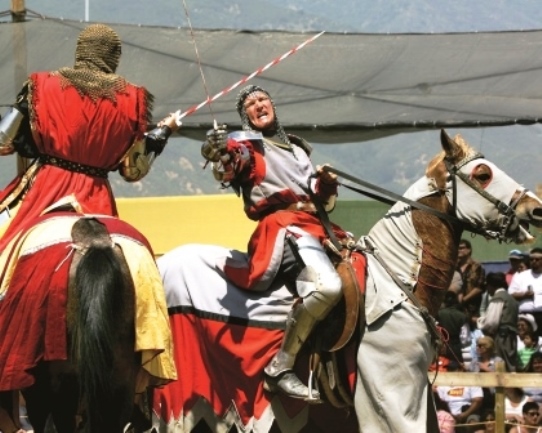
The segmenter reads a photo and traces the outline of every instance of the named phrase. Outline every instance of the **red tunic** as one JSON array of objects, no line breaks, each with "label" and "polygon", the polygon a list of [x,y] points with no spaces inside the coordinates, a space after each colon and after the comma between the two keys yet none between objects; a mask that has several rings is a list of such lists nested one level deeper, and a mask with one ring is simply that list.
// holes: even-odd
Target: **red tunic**
[{"label": "red tunic", "polygon": [[[94,101],[87,96],[81,96],[73,86],[61,88],[59,76],[48,72],[40,72],[30,75],[29,91],[30,119],[34,140],[40,153],[61,158],[68,161],[109,170],[115,170],[121,160],[135,140],[142,137],[147,128],[147,91],[143,88],[127,83],[125,91],[116,95],[116,102],[103,98]],[[93,213],[117,216],[117,210],[109,181],[105,178],[67,170],[51,165],[44,165],[38,171],[29,190],[23,200],[20,208],[0,242],[0,252],[4,249],[7,243],[20,229],[24,222],[39,216],[45,209],[63,197],[74,194],[84,213]],[[18,179],[14,179],[0,194],[0,204],[11,193],[18,183]]]}]

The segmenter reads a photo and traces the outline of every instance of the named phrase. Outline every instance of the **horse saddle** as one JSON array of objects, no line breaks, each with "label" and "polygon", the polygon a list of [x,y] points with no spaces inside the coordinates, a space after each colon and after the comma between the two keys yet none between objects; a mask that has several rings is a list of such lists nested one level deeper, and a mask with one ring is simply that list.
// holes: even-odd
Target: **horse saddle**
[{"label": "horse saddle", "polygon": [[310,368],[314,372],[325,399],[336,407],[345,407],[353,405],[351,390],[353,385],[349,379],[350,368],[346,365],[346,359],[354,357],[357,345],[353,338],[357,331],[361,332],[364,327],[365,321],[364,307],[365,303],[366,259],[362,253],[354,249],[345,248],[339,252],[331,246],[329,254],[341,279],[343,296],[336,306],[316,328],[311,338],[310,353]]}]

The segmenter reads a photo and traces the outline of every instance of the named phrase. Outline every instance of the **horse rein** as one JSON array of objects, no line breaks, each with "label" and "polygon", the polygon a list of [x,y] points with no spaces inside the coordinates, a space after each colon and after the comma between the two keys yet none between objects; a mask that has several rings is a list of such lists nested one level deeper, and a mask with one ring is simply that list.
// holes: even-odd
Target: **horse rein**
[{"label": "horse rein", "polygon": [[[465,165],[473,160],[477,159],[484,158],[483,154],[477,153],[454,165],[447,159],[443,160],[452,179],[453,203],[452,202],[453,215],[444,213],[428,206],[395,193],[351,175],[335,168],[328,166],[321,167],[323,170],[331,172],[350,181],[371,189],[378,194],[350,186],[343,183],[338,184],[352,190],[389,205],[393,205],[398,201],[405,203],[414,208],[434,215],[454,226],[461,226],[463,229],[472,233],[481,235],[487,238],[495,239],[502,243],[506,238],[505,234],[515,219],[515,207],[521,198],[526,194],[527,190],[525,188],[516,200],[510,205],[499,200],[472,182],[470,178],[459,170]],[[457,184],[456,175],[479,194],[495,205],[500,214],[505,215],[504,223],[500,232],[495,232],[468,222],[462,221],[456,216],[457,210]]]}]

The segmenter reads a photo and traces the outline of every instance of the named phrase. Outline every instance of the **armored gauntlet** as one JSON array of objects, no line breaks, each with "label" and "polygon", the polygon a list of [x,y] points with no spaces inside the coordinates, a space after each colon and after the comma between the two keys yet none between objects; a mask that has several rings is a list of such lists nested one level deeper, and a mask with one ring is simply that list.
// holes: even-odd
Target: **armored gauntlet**
[{"label": "armored gauntlet", "polygon": [[227,137],[228,133],[226,125],[220,125],[217,129],[213,129],[208,131],[206,141],[202,144],[201,151],[202,156],[207,160],[212,162],[216,162],[220,161],[222,155],[226,154],[227,141]]}]

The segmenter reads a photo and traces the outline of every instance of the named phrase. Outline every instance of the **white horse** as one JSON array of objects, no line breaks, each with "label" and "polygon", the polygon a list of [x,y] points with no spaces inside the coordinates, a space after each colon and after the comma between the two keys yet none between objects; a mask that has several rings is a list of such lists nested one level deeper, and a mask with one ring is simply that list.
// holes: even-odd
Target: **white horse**
[{"label": "white horse", "polygon": [[[184,245],[164,255],[158,262],[166,290],[174,340],[179,379],[154,395],[155,427],[160,432],[191,432],[207,425],[203,431],[228,432],[235,425],[239,431],[328,432],[401,433],[431,433],[438,430],[427,370],[435,354],[434,316],[450,283],[457,257],[458,244],[464,229],[503,241],[522,243],[531,240],[527,224],[542,226],[542,202],[458,137],[452,139],[442,130],[441,135],[442,152],[431,161],[424,176],[409,188],[405,194],[354,248],[366,257],[365,319],[354,343],[346,346],[347,387],[352,393],[354,412],[328,404],[314,405],[265,392],[262,386],[263,370],[280,345],[284,323],[296,297],[284,287],[274,287],[264,293],[241,290],[228,283],[222,270],[225,262],[246,267],[246,254],[210,245]],[[298,374],[307,376],[308,366],[300,359],[298,363]]]}]

